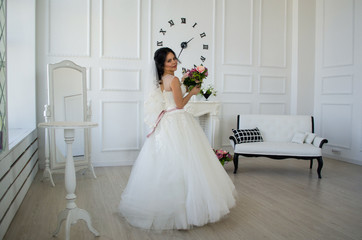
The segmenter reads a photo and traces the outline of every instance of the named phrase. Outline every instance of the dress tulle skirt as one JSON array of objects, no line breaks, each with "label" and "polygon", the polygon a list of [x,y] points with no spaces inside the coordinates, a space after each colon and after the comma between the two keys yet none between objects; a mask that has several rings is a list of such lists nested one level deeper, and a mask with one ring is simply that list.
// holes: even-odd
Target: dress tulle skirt
[{"label": "dress tulle skirt", "polygon": [[215,222],[229,213],[229,209],[235,205],[235,187],[216,157],[201,127],[192,115],[182,110],[177,110],[165,114],[155,131],[146,141],[134,165],[127,185],[122,194],[119,210],[131,225],[145,229],[156,229],[160,230],[171,229],[187,229],[193,226],[201,226],[211,222]]}]

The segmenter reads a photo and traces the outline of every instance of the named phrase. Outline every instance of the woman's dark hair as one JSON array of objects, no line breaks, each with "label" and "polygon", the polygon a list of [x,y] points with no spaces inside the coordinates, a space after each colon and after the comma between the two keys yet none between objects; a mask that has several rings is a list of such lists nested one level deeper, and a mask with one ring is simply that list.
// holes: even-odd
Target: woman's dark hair
[{"label": "woman's dark hair", "polygon": [[159,81],[161,81],[162,77],[164,73],[164,62],[165,64],[167,54],[171,52],[172,53],[173,53],[175,57],[176,55],[173,50],[167,47],[163,47],[165,48],[160,48],[156,51],[154,55],[154,59],[157,71]]}]

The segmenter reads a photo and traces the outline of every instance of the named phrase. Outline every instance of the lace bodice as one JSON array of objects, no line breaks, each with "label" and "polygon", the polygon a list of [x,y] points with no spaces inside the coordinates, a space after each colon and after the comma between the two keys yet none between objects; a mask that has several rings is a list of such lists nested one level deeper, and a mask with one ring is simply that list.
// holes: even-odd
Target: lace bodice
[{"label": "lace bodice", "polygon": [[[175,103],[172,91],[170,87],[172,79],[176,76],[172,75],[165,75],[162,79],[164,87],[163,95],[165,103],[165,108],[167,109],[171,109],[176,107],[176,103]],[[183,95],[186,93],[186,89],[185,85],[181,84],[181,88],[182,94]]]}]

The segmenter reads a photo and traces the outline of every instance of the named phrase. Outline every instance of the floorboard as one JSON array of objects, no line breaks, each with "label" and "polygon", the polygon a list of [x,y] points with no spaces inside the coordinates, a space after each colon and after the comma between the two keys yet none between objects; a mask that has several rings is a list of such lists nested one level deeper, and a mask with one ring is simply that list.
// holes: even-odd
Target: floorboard
[{"label": "floorboard", "polygon": [[[111,240],[145,240],[185,240],[254,239],[296,240],[301,239],[318,240],[325,239],[362,240],[362,166],[325,158],[322,173],[322,179],[318,179],[315,164],[314,169],[309,170],[309,161],[292,159],[280,160],[275,160],[264,158],[244,158],[240,157],[238,173],[233,175],[233,163],[226,164],[225,169],[236,186],[238,194],[237,204],[225,218],[218,222],[186,231],[170,231],[160,232],[140,230],[129,225],[118,213],[117,209],[122,190],[126,185],[132,167],[101,167],[95,168],[97,179],[93,179],[88,171],[85,175],[77,174],[76,202],[79,207],[85,209],[91,214],[93,225],[102,235],[98,238],[94,237],[82,220],[71,226],[71,239],[84,240],[88,239]],[[57,238],[52,238],[52,232],[56,229],[57,214],[65,208],[64,174],[55,175],[54,179],[56,186],[52,187],[48,180],[41,182],[42,169],[37,175],[10,226],[4,239],[14,240],[27,239],[65,239],[65,233],[64,222]]]}]

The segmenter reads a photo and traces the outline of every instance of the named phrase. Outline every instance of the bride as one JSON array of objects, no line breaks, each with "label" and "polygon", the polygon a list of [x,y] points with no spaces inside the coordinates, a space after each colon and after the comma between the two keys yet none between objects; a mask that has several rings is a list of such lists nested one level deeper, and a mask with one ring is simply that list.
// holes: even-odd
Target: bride
[{"label": "bride", "polygon": [[[154,105],[151,109],[161,109],[157,114],[158,118],[154,120],[153,130],[148,136],[133,167],[127,186],[122,194],[119,209],[121,213],[131,225],[145,229],[155,229],[159,230],[172,229],[188,229],[194,226],[200,226],[217,221],[229,213],[229,209],[235,205],[235,187],[222,166],[219,162],[202,129],[192,115],[183,109],[193,95],[200,91],[200,87],[195,87],[186,95],[186,88],[173,73],[177,70],[178,59],[170,48],[160,48],[153,54],[159,79],[157,87],[145,102],[145,108]],[[145,120],[149,120],[150,113]]]}]

